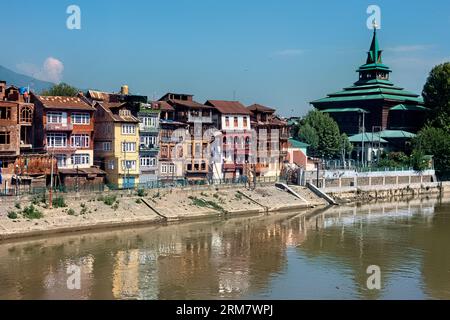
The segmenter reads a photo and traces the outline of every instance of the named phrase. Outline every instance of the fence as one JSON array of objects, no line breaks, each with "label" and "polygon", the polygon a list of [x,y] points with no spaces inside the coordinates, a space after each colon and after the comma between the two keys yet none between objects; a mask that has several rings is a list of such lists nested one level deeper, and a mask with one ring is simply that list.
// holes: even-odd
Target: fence
[{"label": "fence", "polygon": [[[144,183],[142,183],[130,188],[121,188],[117,185],[111,184],[87,185],[73,186],[58,186],[53,188],[54,194],[61,193],[93,193],[111,191],[132,190],[136,191],[141,190],[168,189],[175,188],[193,188],[205,186],[245,186],[249,181],[246,176],[236,179],[210,180],[204,180],[190,181],[181,179],[172,181],[151,181]],[[20,188],[11,188],[0,190],[0,197],[24,196],[47,195],[49,191],[49,188],[39,187],[34,188],[28,187],[26,189]],[[259,177],[250,183],[254,182],[258,185],[280,182],[285,182],[285,180],[280,177]]]}]

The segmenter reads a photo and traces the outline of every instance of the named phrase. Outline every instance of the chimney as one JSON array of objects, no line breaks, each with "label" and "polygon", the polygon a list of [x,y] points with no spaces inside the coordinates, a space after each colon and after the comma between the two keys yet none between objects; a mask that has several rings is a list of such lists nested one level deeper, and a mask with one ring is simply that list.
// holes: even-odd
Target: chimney
[{"label": "chimney", "polygon": [[128,95],[129,93],[129,89],[128,85],[123,85],[121,88],[121,94],[124,95]]}]

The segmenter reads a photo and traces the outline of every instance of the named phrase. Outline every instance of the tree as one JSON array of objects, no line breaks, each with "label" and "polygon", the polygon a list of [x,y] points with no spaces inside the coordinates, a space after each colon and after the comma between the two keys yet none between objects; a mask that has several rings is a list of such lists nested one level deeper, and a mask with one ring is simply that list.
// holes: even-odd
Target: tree
[{"label": "tree", "polygon": [[425,106],[431,110],[429,117],[429,123],[436,127],[445,129],[446,131],[450,133],[450,61],[436,66],[430,72],[422,93],[425,102]]},{"label": "tree", "polygon": [[441,174],[445,174],[450,172],[450,133],[443,129],[429,126],[427,126],[421,130],[413,141],[413,144],[415,148],[415,152],[419,152],[425,155],[430,155],[434,157],[435,169]]},{"label": "tree", "polygon": [[339,157],[341,154],[341,137],[337,123],[327,114],[325,114],[317,110],[310,111],[303,121],[299,128],[299,137],[300,141],[310,144],[309,151],[313,156],[328,159]]},{"label": "tree", "polygon": [[61,83],[55,85],[49,89],[48,90],[44,90],[41,94],[43,96],[59,96],[74,97],[79,93],[78,89],[69,85],[65,83]]},{"label": "tree", "polygon": [[341,136],[341,142],[340,140],[341,146],[340,145],[341,151],[341,155],[343,164],[345,165],[345,160],[347,155],[350,159],[350,156],[354,148],[350,141],[348,137],[344,132]]}]

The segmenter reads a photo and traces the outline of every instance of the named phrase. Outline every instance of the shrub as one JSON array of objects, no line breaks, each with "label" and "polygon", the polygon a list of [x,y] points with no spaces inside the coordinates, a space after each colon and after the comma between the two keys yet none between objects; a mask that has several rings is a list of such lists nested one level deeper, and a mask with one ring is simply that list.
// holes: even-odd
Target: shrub
[{"label": "shrub", "polygon": [[41,212],[37,209],[35,207],[32,203],[29,207],[24,208],[23,213],[24,218],[31,219],[31,220],[36,219],[41,219],[43,216],[42,212]]},{"label": "shrub", "polygon": [[142,203],[141,199],[136,199],[136,204],[141,204]]},{"label": "shrub", "polygon": [[116,211],[119,209],[119,204],[117,201],[112,207],[112,210],[113,208],[115,212]]},{"label": "shrub", "polygon": [[115,195],[108,195],[110,196],[105,196],[103,199],[104,204],[111,206],[116,202],[117,198]]},{"label": "shrub", "polygon": [[38,195],[34,197],[33,197],[31,201],[32,204],[35,205],[39,205],[40,203],[44,203],[45,205],[46,201],[45,196],[43,195]]},{"label": "shrub", "polygon": [[15,204],[15,208],[20,209],[21,209],[21,207],[20,203],[16,202]]},{"label": "shrub", "polygon": [[8,218],[13,220],[18,218],[18,216],[16,212],[12,211],[10,212],[8,212]]},{"label": "shrub", "polygon": [[148,195],[147,194],[144,189],[138,189],[137,191],[137,195],[140,197],[144,197]]},{"label": "shrub", "polygon": [[76,214],[75,210],[71,208],[71,209],[68,210],[68,215],[73,216],[77,215]]},{"label": "shrub", "polygon": [[66,205],[65,200],[62,196],[59,196],[54,199],[53,198],[52,204],[54,208],[63,208],[67,207],[67,203]]}]

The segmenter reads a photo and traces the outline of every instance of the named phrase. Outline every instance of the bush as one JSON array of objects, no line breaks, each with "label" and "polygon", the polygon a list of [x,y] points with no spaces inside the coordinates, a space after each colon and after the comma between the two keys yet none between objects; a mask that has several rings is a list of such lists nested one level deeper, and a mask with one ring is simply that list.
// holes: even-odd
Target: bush
[{"label": "bush", "polygon": [[31,201],[32,204],[35,205],[40,205],[38,204],[43,203],[45,204],[46,202],[45,195],[36,195],[38,196],[33,197]]},{"label": "bush", "polygon": [[141,204],[142,203],[141,199],[136,199],[136,204]]},{"label": "bush", "polygon": [[43,216],[42,212],[41,212],[35,208],[36,207],[32,204],[28,207],[27,207],[23,210],[23,214],[24,218],[31,219],[31,220],[36,219],[41,219]]},{"label": "bush", "polygon": [[110,196],[105,196],[103,199],[104,204],[109,205],[107,206],[111,206],[116,202],[117,198],[115,195],[108,195]]},{"label": "bush", "polygon": [[138,189],[137,191],[137,195],[140,197],[144,197],[148,195],[147,194],[144,189]]},{"label": "bush", "polygon": [[71,208],[71,209],[68,210],[68,215],[73,216],[77,215],[76,214],[75,210]]},{"label": "bush", "polygon": [[119,203],[116,202],[112,207],[112,210],[113,208],[115,212],[116,211],[119,209]]},{"label": "bush", "polygon": [[20,203],[16,202],[15,204],[15,208],[20,209],[21,209],[21,207]]},{"label": "bush", "polygon": [[16,212],[12,211],[10,212],[8,212],[8,218],[13,220],[18,218],[18,216]]},{"label": "bush", "polygon": [[67,207],[67,203],[66,205],[65,200],[62,196],[58,196],[57,198],[53,199],[52,204],[54,208],[63,208]]}]

